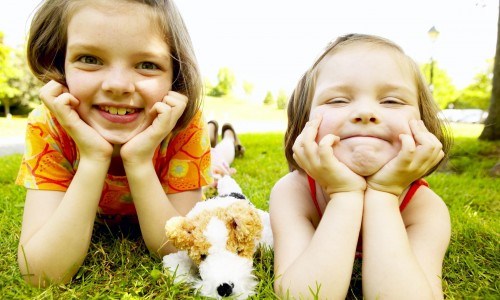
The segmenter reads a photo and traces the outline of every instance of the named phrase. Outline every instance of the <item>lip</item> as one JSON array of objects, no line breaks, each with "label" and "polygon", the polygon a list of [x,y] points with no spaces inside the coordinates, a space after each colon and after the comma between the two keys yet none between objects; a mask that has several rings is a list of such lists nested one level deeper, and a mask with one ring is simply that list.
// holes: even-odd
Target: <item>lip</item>
[{"label": "lip", "polygon": [[380,136],[374,135],[351,135],[343,137],[339,140],[345,140],[361,138],[362,139],[375,139],[384,141],[388,141],[388,140]]},{"label": "lip", "polygon": [[[98,106],[93,106],[102,117],[110,122],[124,124],[134,122],[139,116],[143,109],[135,108],[127,106],[107,105],[96,105]],[[119,108],[132,109],[135,111],[133,112],[122,115],[109,113],[108,111],[102,109],[102,107],[113,107],[119,109]]]}]

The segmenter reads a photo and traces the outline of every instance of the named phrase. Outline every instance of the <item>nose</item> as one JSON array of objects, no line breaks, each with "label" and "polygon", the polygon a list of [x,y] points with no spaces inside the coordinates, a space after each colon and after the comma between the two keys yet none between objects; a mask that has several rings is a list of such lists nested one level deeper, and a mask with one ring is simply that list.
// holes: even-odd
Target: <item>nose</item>
[{"label": "nose", "polygon": [[222,297],[229,297],[232,293],[234,286],[234,284],[232,283],[221,283],[217,288],[217,293]]},{"label": "nose", "polygon": [[363,103],[364,104],[359,104],[355,107],[353,113],[352,111],[351,121],[355,123],[361,123],[365,124],[372,123],[376,124],[380,122],[380,117],[378,116],[377,109],[375,105]]},{"label": "nose", "polygon": [[127,73],[127,71],[120,68],[114,68],[107,73],[105,79],[102,84],[102,89],[107,92],[115,96],[133,93],[134,89],[134,85],[130,77],[132,76]]}]

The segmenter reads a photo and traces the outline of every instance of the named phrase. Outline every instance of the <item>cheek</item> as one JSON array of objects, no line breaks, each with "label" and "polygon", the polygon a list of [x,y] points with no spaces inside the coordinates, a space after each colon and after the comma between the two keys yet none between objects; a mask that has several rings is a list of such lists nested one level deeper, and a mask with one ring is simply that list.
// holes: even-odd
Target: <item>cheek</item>
[{"label": "cheek", "polygon": [[66,79],[66,83],[70,94],[72,95],[82,103],[91,103],[92,98],[91,96],[94,90],[89,84],[93,81],[88,78],[88,76],[84,76],[77,73],[68,73]]},{"label": "cheek", "polygon": [[163,99],[171,89],[171,82],[169,81],[146,80],[139,82],[136,86],[138,91],[140,91],[141,96],[145,102],[147,108],[151,108],[155,103],[163,101]]},{"label": "cheek", "polygon": [[340,126],[339,116],[333,112],[329,110],[323,106],[320,107],[317,107],[311,110],[310,118],[314,118],[316,116],[321,116],[322,120],[318,130],[318,134],[316,138],[316,142],[319,142],[325,135],[329,134],[333,134],[338,135]]}]

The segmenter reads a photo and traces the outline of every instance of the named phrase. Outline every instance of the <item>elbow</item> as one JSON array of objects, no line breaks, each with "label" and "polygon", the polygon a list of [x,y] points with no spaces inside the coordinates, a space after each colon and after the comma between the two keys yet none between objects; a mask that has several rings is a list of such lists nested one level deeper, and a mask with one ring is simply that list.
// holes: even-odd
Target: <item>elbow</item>
[{"label": "elbow", "polygon": [[21,276],[26,283],[34,287],[39,288],[45,288],[51,285],[58,284],[65,284],[69,282],[79,269],[80,264],[71,268],[66,271],[55,271],[51,268],[50,273],[48,269],[46,270],[43,263],[37,263],[38,258],[29,255],[23,251],[22,247],[19,247],[18,254],[18,265]]}]

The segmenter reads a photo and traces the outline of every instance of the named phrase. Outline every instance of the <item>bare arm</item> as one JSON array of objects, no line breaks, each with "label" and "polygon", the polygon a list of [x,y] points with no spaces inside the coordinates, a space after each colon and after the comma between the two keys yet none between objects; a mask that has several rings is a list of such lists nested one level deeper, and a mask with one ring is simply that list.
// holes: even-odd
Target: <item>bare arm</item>
[{"label": "bare arm", "polygon": [[402,147],[398,155],[375,174],[367,179],[368,188],[365,195],[363,218],[363,294],[368,299],[382,298],[393,299],[439,299],[443,297],[440,284],[441,266],[449,239],[449,215],[440,198],[425,187],[420,188],[402,217],[399,211],[399,197],[405,188],[413,181],[421,177],[441,160],[444,154],[441,149],[441,142],[424,127],[423,121],[409,121],[413,136],[401,134]]},{"label": "bare arm", "polygon": [[153,166],[152,161],[155,149],[160,143],[172,130],[185,109],[188,99],[184,95],[171,91],[159,102],[155,103],[151,111],[153,120],[150,126],[122,146],[120,152],[138,216],[142,235],[147,246],[150,251],[160,256],[176,251],[174,247],[167,243],[164,228],[166,221],[172,217],[186,214],[201,198],[201,189],[192,190],[173,195],[166,195]]},{"label": "bare arm", "polygon": [[98,163],[82,160],[71,184],[66,192],[34,190],[28,190],[26,198],[21,234],[18,252],[18,259],[19,267],[24,279],[35,286],[47,286],[50,282],[61,283],[66,283],[72,278],[83,262],[88,250],[98,204],[101,194],[105,176],[108,166],[104,163]]},{"label": "bare arm", "polygon": [[50,81],[40,91],[41,98],[67,132],[77,144],[80,155],[80,160],[78,168],[66,192],[35,190],[29,190],[27,193],[18,254],[18,259],[20,270],[26,280],[35,286],[46,286],[49,282],[62,283],[69,281],[81,265],[87,253],[94,221],[106,174],[110,164],[113,147],[93,129],[81,120],[75,109],[80,102],[67,92],[67,88],[56,82]]},{"label": "bare arm", "polygon": [[201,189],[166,195],[156,174],[153,165],[150,163],[143,166],[135,166],[135,168],[127,168],[127,176],[131,190],[138,216],[142,235],[147,246],[151,252],[161,256],[177,251],[170,243],[167,243],[164,227],[167,220],[175,216],[184,215],[201,199]]},{"label": "bare arm", "polygon": [[296,297],[312,297],[310,289],[316,293],[316,288],[320,286],[319,298],[344,299],[348,290],[361,223],[363,195],[361,191],[357,192],[343,192],[334,194],[328,203],[321,221],[315,229],[311,221],[310,215],[317,214],[304,179],[297,171],[286,176],[277,183],[271,194],[270,212],[274,237],[275,257],[275,272],[276,276],[275,289],[278,295]]},{"label": "bare arm", "polygon": [[[442,299],[441,274],[443,260],[450,238],[450,224],[448,212],[440,198],[426,187],[421,187],[405,211],[404,222],[399,211],[397,198],[392,194],[367,189],[363,220],[363,286],[364,296],[368,299],[382,298],[395,299]],[[409,224],[405,228],[405,223]]]}]

